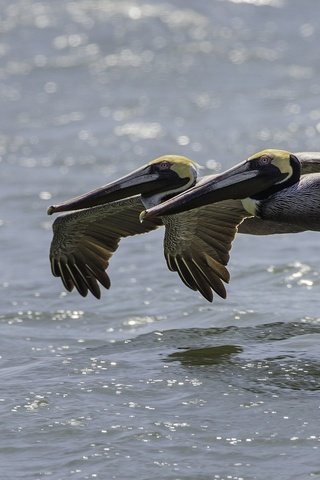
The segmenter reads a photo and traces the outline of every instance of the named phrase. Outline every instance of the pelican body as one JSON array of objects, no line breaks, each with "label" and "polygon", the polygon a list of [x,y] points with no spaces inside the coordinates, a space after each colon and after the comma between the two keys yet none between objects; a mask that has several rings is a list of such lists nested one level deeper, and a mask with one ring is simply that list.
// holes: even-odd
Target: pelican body
[{"label": "pelican body", "polygon": [[193,290],[198,290],[208,301],[212,301],[214,291],[223,298],[227,297],[224,283],[230,282],[227,267],[232,242],[237,232],[258,235],[295,232],[307,230],[320,230],[320,152],[302,152],[294,154],[281,150],[270,150],[257,153],[244,162],[218,175],[211,175],[198,179],[197,164],[186,157],[167,155],[158,158],[130,174],[91,192],[58,205],[49,207],[48,214],[72,211],[57,218],[52,226],[54,234],[50,250],[51,269],[54,276],[60,277],[66,289],[70,291],[75,287],[82,296],[86,296],[89,290],[98,299],[101,295],[99,283],[109,290],[110,280],[106,271],[111,257],[118,247],[121,238],[154,230],[161,225],[165,225],[164,251],[168,269],[177,272],[184,283]]}]

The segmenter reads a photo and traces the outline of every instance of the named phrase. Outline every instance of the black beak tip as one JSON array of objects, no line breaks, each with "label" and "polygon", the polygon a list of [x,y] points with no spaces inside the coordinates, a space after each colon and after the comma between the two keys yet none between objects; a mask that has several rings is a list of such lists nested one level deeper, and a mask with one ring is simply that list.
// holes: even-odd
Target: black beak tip
[{"label": "black beak tip", "polygon": [[53,215],[51,214],[55,213],[55,206],[50,206],[47,210],[47,214],[49,215]]}]

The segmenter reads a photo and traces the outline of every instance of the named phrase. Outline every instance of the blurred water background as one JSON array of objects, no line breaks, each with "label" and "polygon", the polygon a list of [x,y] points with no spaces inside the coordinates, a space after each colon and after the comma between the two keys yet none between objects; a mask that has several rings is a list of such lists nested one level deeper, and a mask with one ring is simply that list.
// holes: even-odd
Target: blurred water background
[{"label": "blurred water background", "polygon": [[230,265],[232,278],[226,301],[216,298],[212,305],[183,285],[176,275],[166,269],[162,249],[163,231],[124,241],[109,266],[113,289],[104,292],[101,301],[65,293],[59,281],[51,276],[48,258],[52,219],[46,216],[46,207],[104,184],[167,152],[188,155],[206,167],[203,174],[227,168],[266,146],[294,151],[319,150],[320,116],[320,2],[316,0],[26,0],[0,1],[0,166],[1,170],[0,245],[1,250],[0,303],[1,338],[0,343],[0,473],[1,479],[73,479],[268,480],[305,480],[320,477],[320,388],[319,235],[314,233],[258,238],[239,235],[234,243]]}]

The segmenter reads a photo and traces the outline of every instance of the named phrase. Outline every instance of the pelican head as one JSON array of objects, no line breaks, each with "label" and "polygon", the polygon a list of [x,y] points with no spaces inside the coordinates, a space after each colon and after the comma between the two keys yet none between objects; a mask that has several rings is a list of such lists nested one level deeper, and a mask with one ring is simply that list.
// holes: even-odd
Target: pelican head
[{"label": "pelican head", "polygon": [[149,208],[172,196],[177,194],[194,185],[197,178],[197,164],[188,158],[183,156],[173,155],[165,155],[151,161],[146,165],[119,179],[104,186],[90,192],[67,201],[61,204],[48,207],[48,215],[59,212],[84,209],[108,203],[125,198],[140,194],[145,207]]},{"label": "pelican head", "polygon": [[177,213],[210,204],[229,199],[242,199],[250,198],[256,200],[261,200],[266,198],[270,195],[298,181],[300,177],[300,162],[294,155],[284,150],[268,149],[259,152],[250,157],[245,161],[218,175],[209,176],[205,177],[189,190],[170,199],[153,208],[146,210],[143,216],[144,220],[146,218]]}]

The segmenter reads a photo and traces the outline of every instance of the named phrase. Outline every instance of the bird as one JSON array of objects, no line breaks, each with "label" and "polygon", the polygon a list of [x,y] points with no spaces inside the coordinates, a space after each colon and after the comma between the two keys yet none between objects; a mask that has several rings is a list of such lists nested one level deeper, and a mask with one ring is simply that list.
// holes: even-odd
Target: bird
[{"label": "bird", "polygon": [[[305,231],[313,226],[297,222],[295,218],[283,218],[278,211],[272,215],[277,202],[277,195],[282,203],[292,197],[292,205],[299,204],[294,189],[301,195],[318,190],[313,186],[320,182],[320,152],[301,152],[294,154],[285,151],[269,149],[256,154],[243,163],[221,174],[198,177],[198,164],[187,157],[176,155],[163,155],[131,173],[102,187],[58,205],[48,207],[48,213],[71,212],[57,217],[53,224],[53,237],[50,248],[50,261],[52,273],[55,277],[60,277],[66,290],[71,291],[75,288],[84,298],[90,291],[97,299],[101,297],[100,284],[108,290],[112,284],[106,271],[112,256],[117,249],[121,238],[149,232],[161,226],[165,226],[164,253],[169,270],[177,272],[184,284],[191,289],[199,292],[208,301],[213,301],[213,291],[221,297],[226,298],[225,284],[229,282],[230,276],[227,266],[232,242],[237,232],[259,235]],[[304,175],[300,178],[301,169]]]},{"label": "bird", "polygon": [[[296,233],[309,230],[314,231],[320,231],[320,152],[301,152],[294,154],[284,150],[266,149],[253,155],[243,162],[220,174],[205,177],[187,191],[152,208],[143,212],[143,219],[154,219],[159,216],[174,215],[196,211],[201,212],[205,216],[211,216],[209,207],[216,205],[221,215],[221,222],[226,221],[230,228],[236,227],[235,232],[257,235],[267,235],[283,233]],[[235,211],[242,208],[242,212],[239,211],[239,221],[237,225],[227,219],[227,212],[229,208]],[[210,235],[217,237],[216,231],[212,230]]]},{"label": "bird", "polygon": [[184,214],[175,219],[171,218],[140,222],[140,215],[145,208],[149,208],[196,184],[198,173],[198,165],[187,157],[176,155],[165,155],[151,161],[146,165],[123,177],[102,187],[58,205],[48,207],[48,214],[71,211],[71,213],[57,217],[53,224],[53,237],[50,248],[50,262],[53,275],[61,279],[66,290],[71,291],[75,288],[84,297],[90,292],[98,299],[101,295],[100,284],[108,290],[112,284],[106,271],[111,257],[118,247],[121,238],[137,234],[147,233],[162,225],[165,225],[164,252],[168,267],[171,271],[177,271],[185,284],[193,290],[197,290],[211,302],[213,296],[212,287],[221,297],[227,295],[221,277],[226,283],[229,278],[228,270],[215,259],[215,246],[202,240],[195,235],[193,242],[189,241],[183,220]]}]

